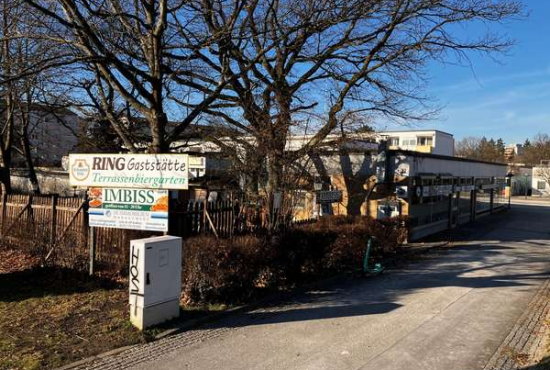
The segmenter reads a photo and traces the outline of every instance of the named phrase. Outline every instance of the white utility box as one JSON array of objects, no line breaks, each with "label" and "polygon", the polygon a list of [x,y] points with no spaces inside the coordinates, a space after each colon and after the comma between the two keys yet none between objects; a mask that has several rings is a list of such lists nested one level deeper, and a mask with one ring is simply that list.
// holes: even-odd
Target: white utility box
[{"label": "white utility box", "polygon": [[143,239],[132,240],[130,248],[129,292],[130,318],[132,323],[141,330],[151,326],[179,316],[179,302],[181,289],[182,242],[180,237],[166,236],[162,236]]}]

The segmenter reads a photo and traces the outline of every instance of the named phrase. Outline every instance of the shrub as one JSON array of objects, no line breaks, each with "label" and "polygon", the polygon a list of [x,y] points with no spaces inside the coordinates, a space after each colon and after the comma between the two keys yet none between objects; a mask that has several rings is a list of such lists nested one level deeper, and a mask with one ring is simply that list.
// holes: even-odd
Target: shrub
[{"label": "shrub", "polygon": [[254,280],[258,274],[260,261],[262,256],[261,249],[262,244],[261,240],[252,236],[242,236],[231,239],[217,239],[207,236],[200,236],[185,240],[183,252],[183,265],[182,274],[184,299],[188,302],[199,302],[218,303],[223,300],[237,302],[250,297],[254,287]]},{"label": "shrub", "polygon": [[259,289],[283,289],[301,283],[339,272],[356,270],[361,268],[368,241],[371,236],[375,236],[378,242],[373,250],[373,256],[379,257],[394,250],[407,234],[403,228],[405,219],[394,219],[382,222],[365,217],[339,216],[323,217],[315,223],[291,227],[277,235],[268,237],[241,236],[230,239],[216,239],[210,236],[201,236],[188,239],[184,242],[183,273],[183,285],[184,301],[188,303],[235,303],[249,299]]}]

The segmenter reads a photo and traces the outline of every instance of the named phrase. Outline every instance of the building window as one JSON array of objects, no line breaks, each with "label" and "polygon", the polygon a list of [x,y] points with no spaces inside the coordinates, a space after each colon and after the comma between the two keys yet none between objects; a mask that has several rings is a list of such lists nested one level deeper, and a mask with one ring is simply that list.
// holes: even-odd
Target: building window
[{"label": "building window", "polygon": [[411,139],[409,140],[403,140],[403,146],[414,146],[416,145],[416,141],[415,139]]},{"label": "building window", "polygon": [[423,146],[432,146],[433,144],[433,137],[429,136],[419,136],[418,139],[418,145]]},{"label": "building window", "polygon": [[537,190],[545,190],[546,186],[546,182],[544,181],[538,181],[537,184]]},{"label": "building window", "polygon": [[390,137],[389,139],[388,137],[388,142],[389,146],[399,146],[399,137]]}]

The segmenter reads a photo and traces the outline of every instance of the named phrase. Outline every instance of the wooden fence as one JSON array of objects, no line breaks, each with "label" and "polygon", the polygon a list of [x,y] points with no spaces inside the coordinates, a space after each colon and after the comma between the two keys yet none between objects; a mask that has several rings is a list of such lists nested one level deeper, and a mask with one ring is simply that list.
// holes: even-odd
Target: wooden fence
[{"label": "wooden fence", "polygon": [[[8,244],[38,255],[45,261],[60,265],[87,269],[90,255],[90,230],[88,226],[87,199],[79,197],[60,197],[56,195],[9,195],[5,194],[0,197],[0,244]],[[207,233],[220,237],[230,237],[238,233],[250,233],[262,228],[264,221],[261,212],[250,208],[245,211],[237,202],[227,201],[214,202],[198,201],[174,201],[170,202],[169,234],[185,238],[190,236]],[[126,269],[128,261],[128,247],[132,239],[161,235],[161,233],[107,228],[95,228],[93,232],[95,249],[94,254],[97,267],[112,270]]]},{"label": "wooden fence", "polygon": [[87,252],[88,229],[87,224],[87,215],[85,211],[86,203],[85,199],[80,198],[34,195],[13,195],[3,194],[0,206],[0,237],[3,243],[7,243],[37,254],[46,261],[53,260],[62,265],[73,265],[83,263],[83,257]]}]

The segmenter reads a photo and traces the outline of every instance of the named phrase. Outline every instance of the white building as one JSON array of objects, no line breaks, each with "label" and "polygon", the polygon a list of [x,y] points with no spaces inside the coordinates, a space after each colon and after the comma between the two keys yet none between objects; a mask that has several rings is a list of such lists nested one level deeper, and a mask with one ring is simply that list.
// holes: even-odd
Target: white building
[{"label": "white building", "polygon": [[532,195],[546,196],[550,196],[550,161],[542,161],[541,166],[533,167],[532,184]]},{"label": "white building", "polygon": [[67,109],[62,108],[53,110],[39,105],[34,105],[30,114],[29,133],[29,138],[33,160],[38,166],[60,166],[62,158],[69,153],[74,150],[78,142],[77,136],[79,128],[79,119],[78,115]]},{"label": "white building", "polygon": [[532,194],[533,172],[533,167],[522,164],[516,164],[509,164],[508,170],[512,175],[511,181],[512,185],[512,195],[519,195],[526,196]]},{"label": "white building", "polygon": [[448,133],[437,130],[404,130],[402,131],[386,131],[378,133],[378,136],[383,139],[387,140],[389,149],[398,150],[406,150],[439,155],[454,156],[454,139],[453,135]]}]

